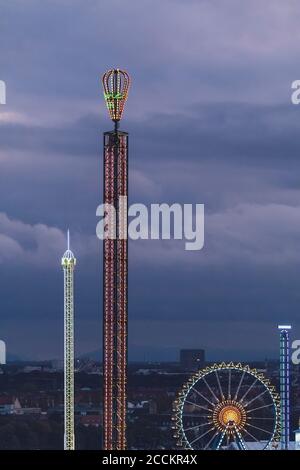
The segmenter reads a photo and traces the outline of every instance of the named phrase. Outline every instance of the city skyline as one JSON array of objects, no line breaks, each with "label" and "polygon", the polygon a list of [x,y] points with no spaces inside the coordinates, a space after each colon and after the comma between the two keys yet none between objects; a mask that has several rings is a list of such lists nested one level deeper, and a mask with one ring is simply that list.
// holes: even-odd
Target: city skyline
[{"label": "city skyline", "polygon": [[[138,24],[132,19],[142,11],[142,6],[135,1],[125,7],[117,1],[83,4],[75,2],[71,10],[68,2],[43,2],[43,9],[33,0],[27,3],[22,15],[17,14],[18,1],[2,2],[4,42],[0,44],[1,76],[7,86],[6,105],[0,106],[0,143],[1,175],[0,244],[1,306],[4,313],[1,323],[1,338],[6,341],[8,354],[39,359],[63,358],[61,273],[56,262],[65,246],[65,227],[71,227],[74,248],[81,267],[77,274],[77,356],[96,350],[101,340],[101,294],[100,243],[96,236],[96,208],[102,199],[101,133],[109,128],[99,84],[102,71],[114,65],[127,68],[135,76],[135,87],[126,111],[124,128],[136,136],[131,148],[130,202],[205,203],[205,248],[197,254],[185,252],[177,242],[150,241],[130,242],[130,327],[129,336],[130,360],[173,359],[182,348],[204,348],[208,359],[243,360],[277,356],[278,343],[273,327],[283,319],[293,324],[293,336],[300,330],[297,314],[299,306],[300,229],[299,152],[300,108],[291,104],[291,83],[299,77],[297,51],[294,45],[298,36],[299,12],[280,2],[267,2],[263,13],[256,0],[245,6],[230,0],[223,6],[189,0],[185,6],[177,2],[156,3],[155,10],[147,4]],[[119,9],[115,37],[111,38],[109,26],[103,20],[111,10],[111,2]],[[203,29],[198,27],[199,17],[204,18]],[[259,9],[260,21],[253,21]],[[45,31],[53,32],[51,42]],[[67,32],[65,22],[73,25]],[[38,308],[43,300],[43,312]]]}]

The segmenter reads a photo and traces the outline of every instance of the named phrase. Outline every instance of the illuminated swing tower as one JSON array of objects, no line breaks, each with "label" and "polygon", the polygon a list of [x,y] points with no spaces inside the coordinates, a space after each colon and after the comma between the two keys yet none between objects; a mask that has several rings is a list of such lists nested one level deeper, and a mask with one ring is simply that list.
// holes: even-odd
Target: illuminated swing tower
[{"label": "illuminated swing tower", "polygon": [[68,229],[67,238],[67,249],[62,258],[61,262],[64,273],[64,450],[75,450],[74,418],[74,270],[76,263],[76,259],[73,253],[70,249],[70,242],[69,231]]},{"label": "illuminated swing tower", "polygon": [[281,415],[281,450],[289,450],[290,417],[290,357],[289,336],[289,332],[291,328],[291,325],[285,325],[279,325],[278,328],[280,332],[280,393]]},{"label": "illuminated swing tower", "polygon": [[[128,133],[119,130],[119,125],[127,98],[130,82],[129,76],[125,71],[118,69],[112,69],[105,73],[102,80],[105,98],[110,117],[114,123],[114,131],[104,132],[104,192],[105,220],[103,250],[103,380],[103,446],[105,450],[124,450],[126,446],[126,423],[127,401],[126,391],[127,385],[127,287],[128,267],[127,218],[128,166]],[[109,210],[113,207],[113,213]]]}]

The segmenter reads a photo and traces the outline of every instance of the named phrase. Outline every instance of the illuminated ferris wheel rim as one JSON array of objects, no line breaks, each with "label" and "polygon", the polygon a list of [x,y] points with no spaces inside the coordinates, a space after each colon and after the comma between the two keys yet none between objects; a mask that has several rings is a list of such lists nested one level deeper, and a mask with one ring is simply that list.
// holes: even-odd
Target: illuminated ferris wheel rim
[{"label": "illuminated ferris wheel rim", "polygon": [[[268,449],[274,443],[280,442],[280,398],[275,388],[266,377],[255,369],[251,369],[248,365],[236,364],[232,362],[228,363],[223,363],[210,366],[198,371],[189,378],[187,382],[183,385],[173,406],[175,426],[176,433],[174,436],[177,440],[178,445],[187,449],[194,450],[186,435],[186,431],[183,426],[183,409],[186,402],[186,398],[194,387],[200,380],[213,373],[230,370],[240,372],[243,376],[246,374],[255,378],[255,383],[258,382],[264,387],[272,401],[271,404],[274,410],[274,427],[270,438],[265,440],[267,443],[263,449]],[[227,399],[224,395],[220,402],[218,398],[214,408],[216,408],[212,414],[212,418],[215,428],[221,434],[223,424],[223,433],[228,432],[232,429],[240,436],[240,432],[243,428],[246,421],[246,414],[243,406],[237,401]],[[221,417],[228,416],[228,413],[236,417],[233,422],[225,422],[217,424],[217,417]],[[217,407],[220,410],[216,411]]]}]

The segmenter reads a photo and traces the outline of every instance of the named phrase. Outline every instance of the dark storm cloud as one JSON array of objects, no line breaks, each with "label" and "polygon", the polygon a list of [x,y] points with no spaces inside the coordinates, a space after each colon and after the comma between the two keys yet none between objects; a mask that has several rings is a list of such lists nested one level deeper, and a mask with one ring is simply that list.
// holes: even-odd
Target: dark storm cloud
[{"label": "dark storm cloud", "polygon": [[[135,134],[134,147],[141,162],[150,158],[152,163],[167,159],[203,160],[212,159],[238,163],[267,164],[270,157],[273,164],[278,164],[277,158],[283,166],[287,160],[296,159],[299,151],[298,135],[300,130],[299,111],[296,106],[287,105],[275,106],[258,106],[246,104],[223,103],[219,104],[207,104],[190,107],[187,114],[157,114],[149,117],[141,122],[136,120],[126,121],[126,127]],[[11,149],[49,153],[54,153],[99,157],[99,147],[100,129],[110,128],[108,122],[96,115],[90,114],[70,123],[56,127],[50,127],[0,122],[0,149]]]},{"label": "dark storm cloud", "polygon": [[[212,101],[216,102],[232,100],[246,102],[286,102],[289,98],[291,81],[297,76],[298,53],[295,44],[299,35],[297,2],[266,1],[262,12],[260,0],[242,6],[238,0],[228,0],[224,2],[181,2],[150,0],[124,2],[120,0],[101,1],[61,0],[47,1],[29,0],[25,3],[19,0],[1,1],[1,67],[3,78],[8,82],[8,95],[10,104],[20,111],[48,115],[54,112],[70,116],[75,109],[77,113],[88,107],[95,108],[100,97],[99,76],[103,71],[114,64],[128,67],[134,78],[134,86],[131,92],[132,113],[143,115],[149,110],[165,109],[171,112],[196,102]],[[259,20],[254,12],[259,12]]]},{"label": "dark storm cloud", "polygon": [[[65,230],[70,225],[73,246],[78,257],[76,314],[79,352],[98,349],[101,338],[101,290],[100,247],[95,238],[95,210],[101,199],[102,188],[101,133],[111,127],[103,102],[99,80],[101,73],[108,68],[117,65],[128,69],[134,78],[122,126],[130,132],[130,202],[198,202],[206,205],[206,238],[204,251],[188,254],[176,243],[145,242],[131,246],[130,285],[131,357],[174,357],[177,348],[205,345],[214,357],[225,348],[224,356],[254,357],[274,350],[274,326],[280,319],[296,321],[298,306],[298,280],[300,216],[299,165],[299,108],[290,104],[291,82],[299,76],[297,43],[300,39],[298,2],[265,1],[263,10],[259,0],[243,4],[238,0],[177,2],[154,0],[130,1],[58,0],[41,2],[37,0],[1,1],[0,79],[7,81],[7,105],[0,110],[1,207],[0,212],[0,263],[2,308],[6,314],[1,328],[10,350],[29,356],[54,357],[61,354],[61,273],[59,264],[65,242]],[[15,320],[28,340],[15,332]],[[256,352],[250,351],[254,335],[257,339]],[[21,295],[13,296],[12,284]]]},{"label": "dark storm cloud", "polygon": [[[215,210],[221,205],[226,207],[245,201],[255,202],[298,203],[296,170],[299,151],[299,122],[296,107],[280,106],[275,107],[228,104],[212,104],[193,109],[189,115],[157,115],[141,122],[130,120],[127,126],[133,137],[130,142],[131,154],[130,197],[133,202],[175,201],[190,202],[203,202],[207,204],[207,211]],[[3,203],[10,215],[20,218],[28,217],[31,222],[38,222],[41,206],[33,203],[42,197],[43,203],[42,220],[48,224],[64,226],[66,211],[70,216],[68,223],[77,219],[77,227],[84,231],[94,232],[94,222],[92,215],[100,201],[102,188],[99,180],[102,174],[102,165],[100,161],[102,138],[99,130],[110,128],[99,116],[90,115],[59,127],[52,127],[7,123],[0,124],[0,150],[2,158],[2,172],[6,177],[0,190]],[[10,180],[13,176],[15,184],[13,195],[10,189]],[[56,203],[63,198],[66,206]],[[15,204],[17,198],[20,204]]]},{"label": "dark storm cloud", "polygon": [[31,125],[8,123],[0,124],[0,135],[1,143],[0,147],[4,150],[22,150],[26,152],[42,152],[41,158],[45,154],[51,153],[70,154],[75,156],[80,155],[88,156],[92,154],[95,156],[98,152],[97,143],[98,145],[99,127],[96,127],[96,122],[99,126],[99,119],[86,117],[74,123],[60,127],[46,127]]}]

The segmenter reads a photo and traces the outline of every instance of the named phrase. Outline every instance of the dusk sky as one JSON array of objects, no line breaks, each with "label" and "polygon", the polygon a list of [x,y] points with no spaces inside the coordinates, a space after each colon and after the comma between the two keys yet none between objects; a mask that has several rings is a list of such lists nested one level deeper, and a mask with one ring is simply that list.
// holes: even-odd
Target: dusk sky
[{"label": "dusk sky", "polygon": [[180,241],[148,241],[130,242],[129,281],[129,356],[131,360],[177,359],[179,348],[205,348],[209,360],[264,359],[278,355],[277,322],[292,322],[294,339],[300,339],[300,106],[291,104],[291,83],[299,78],[300,9],[298,0],[225,0],[0,0],[0,77],[7,85],[7,105],[0,105],[0,297],[1,301],[0,338],[6,341],[8,352],[21,358],[42,359],[63,357],[63,273],[59,262],[66,247],[66,231],[70,227],[72,248],[77,258],[76,277],[76,355],[101,349],[102,338],[102,244],[96,237],[96,208],[102,201],[102,133],[112,128],[104,102],[100,80],[104,71],[115,67],[125,68],[133,79],[121,127],[130,133],[130,203],[205,203],[205,245],[202,251],[185,251]]}]

